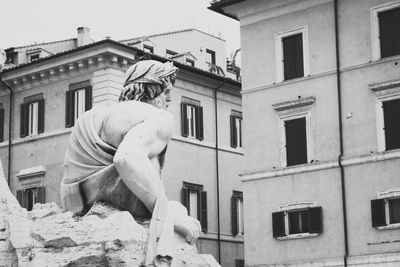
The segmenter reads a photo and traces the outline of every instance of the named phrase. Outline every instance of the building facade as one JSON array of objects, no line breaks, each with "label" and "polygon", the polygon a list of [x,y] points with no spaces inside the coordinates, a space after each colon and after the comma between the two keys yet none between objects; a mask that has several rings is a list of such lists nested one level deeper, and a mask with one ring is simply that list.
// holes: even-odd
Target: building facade
[{"label": "building facade", "polygon": [[400,168],[400,64],[400,2],[384,0],[304,0],[271,1],[223,0],[212,2],[210,9],[231,17],[240,20],[242,47],[244,132],[246,149],[243,175],[245,222],[246,226],[245,245],[245,266],[400,266],[400,181],[398,175]]},{"label": "building facade", "polygon": [[[21,51],[27,61],[22,63],[15,62],[11,68],[4,69],[0,72],[1,78],[11,90],[2,85],[0,92],[0,115],[1,128],[0,157],[12,191],[17,197],[23,207],[30,209],[36,202],[55,202],[60,205],[60,183],[62,176],[62,164],[70,133],[76,119],[85,111],[99,105],[113,105],[117,102],[127,68],[146,54],[143,50],[111,40],[105,40],[75,47],[68,50],[32,60],[25,50]],[[169,109],[176,119],[176,130],[168,147],[163,177],[169,199],[180,201],[187,206],[191,216],[198,218],[201,222],[203,230],[197,245],[199,252],[212,254],[224,266],[235,266],[243,261],[243,222],[242,191],[238,176],[241,171],[241,161],[243,153],[241,137],[241,105],[240,82],[185,64],[173,62],[179,69],[178,77],[172,95],[172,102]],[[151,58],[165,62],[166,58],[150,54]],[[11,53],[19,52],[16,47]]]}]

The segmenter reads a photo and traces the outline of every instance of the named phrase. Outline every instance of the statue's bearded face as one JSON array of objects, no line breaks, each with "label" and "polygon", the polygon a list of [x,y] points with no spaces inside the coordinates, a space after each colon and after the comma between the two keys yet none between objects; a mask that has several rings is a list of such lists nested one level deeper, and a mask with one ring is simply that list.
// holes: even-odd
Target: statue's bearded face
[{"label": "statue's bearded face", "polygon": [[158,108],[165,110],[168,108],[169,104],[171,101],[171,94],[172,84],[170,83],[166,89],[159,95],[153,99],[147,101],[147,103],[152,105]]}]

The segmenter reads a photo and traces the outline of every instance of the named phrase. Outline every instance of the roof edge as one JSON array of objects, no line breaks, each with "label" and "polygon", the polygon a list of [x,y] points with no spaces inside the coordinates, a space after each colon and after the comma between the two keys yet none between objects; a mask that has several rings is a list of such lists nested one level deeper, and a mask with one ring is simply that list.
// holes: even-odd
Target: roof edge
[{"label": "roof edge", "polygon": [[207,8],[213,11],[223,15],[239,21],[239,19],[235,16],[225,12],[223,9],[225,7],[241,2],[246,1],[244,0],[221,0],[213,3]]}]

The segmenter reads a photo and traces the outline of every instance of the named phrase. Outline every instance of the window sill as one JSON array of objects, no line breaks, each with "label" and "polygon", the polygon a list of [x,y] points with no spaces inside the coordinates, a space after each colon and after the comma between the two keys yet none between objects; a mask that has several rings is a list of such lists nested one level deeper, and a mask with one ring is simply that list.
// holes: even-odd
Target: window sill
[{"label": "window sill", "polygon": [[320,235],[317,233],[301,233],[299,234],[293,234],[282,237],[277,237],[276,239],[281,241],[290,240],[301,239],[310,238],[314,238]]},{"label": "window sill", "polygon": [[396,224],[392,224],[384,226],[377,227],[376,229],[381,231],[384,230],[400,229],[400,223],[394,223]]}]

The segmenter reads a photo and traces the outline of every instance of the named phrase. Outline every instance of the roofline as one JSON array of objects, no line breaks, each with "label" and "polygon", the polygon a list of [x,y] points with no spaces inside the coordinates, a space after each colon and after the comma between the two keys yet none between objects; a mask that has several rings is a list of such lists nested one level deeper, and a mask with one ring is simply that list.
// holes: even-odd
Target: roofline
[{"label": "roofline", "polygon": [[15,49],[19,49],[33,46],[48,45],[51,44],[64,42],[77,40],[77,38],[69,38],[71,39],[67,39],[55,41],[48,42],[36,43],[29,45],[20,46],[16,47],[10,47],[6,49],[11,49],[11,48]]},{"label": "roofline", "polygon": [[239,19],[235,16],[225,12],[223,9],[223,8],[240,2],[244,2],[246,0],[222,0],[213,3],[207,8],[213,11],[221,14],[231,18],[239,21]]},{"label": "roofline", "polygon": [[[119,46],[119,47],[136,52],[139,56],[148,55],[152,59],[157,60],[161,62],[166,62],[171,60],[160,56],[145,52],[138,48],[129,46],[113,40],[109,39],[104,39],[104,40],[69,50],[59,53],[43,58],[39,58],[39,59],[29,63],[18,65],[12,68],[4,69],[0,72],[0,74],[10,73],[24,68],[36,64],[44,62],[80,51],[92,48],[100,45],[107,44]],[[241,82],[226,77],[220,76],[198,68],[189,66],[179,62],[173,61],[174,65],[181,69],[183,69],[214,79],[237,86],[241,86]]]}]

